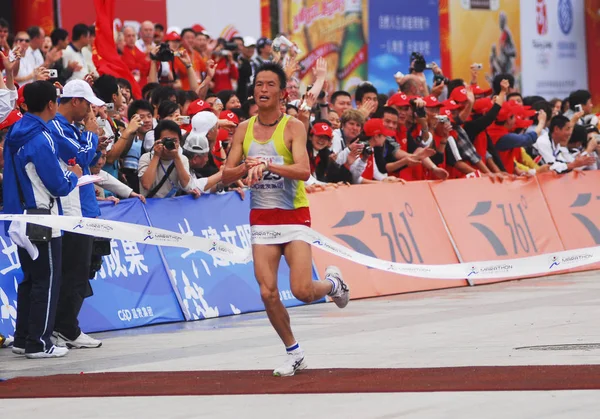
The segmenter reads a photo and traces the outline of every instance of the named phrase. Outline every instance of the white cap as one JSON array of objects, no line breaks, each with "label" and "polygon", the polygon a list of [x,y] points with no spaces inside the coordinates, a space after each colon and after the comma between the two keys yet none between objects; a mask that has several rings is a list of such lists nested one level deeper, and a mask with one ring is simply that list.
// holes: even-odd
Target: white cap
[{"label": "white cap", "polygon": [[256,46],[257,42],[257,40],[253,37],[249,36],[245,36],[244,38],[243,36],[243,42],[245,47]]},{"label": "white cap", "polygon": [[183,148],[186,151],[191,152],[197,154],[205,154],[209,152],[209,144],[208,140],[205,135],[200,134],[196,132],[191,132],[186,139]]},{"label": "white cap", "polygon": [[192,121],[192,131],[200,134],[205,135],[218,123],[218,119],[216,115],[212,112],[208,111],[202,111],[193,116]]},{"label": "white cap", "polygon": [[82,80],[71,80],[64,86],[61,98],[82,98],[86,100],[90,103],[96,106],[104,106],[105,102],[96,97],[88,83]]}]

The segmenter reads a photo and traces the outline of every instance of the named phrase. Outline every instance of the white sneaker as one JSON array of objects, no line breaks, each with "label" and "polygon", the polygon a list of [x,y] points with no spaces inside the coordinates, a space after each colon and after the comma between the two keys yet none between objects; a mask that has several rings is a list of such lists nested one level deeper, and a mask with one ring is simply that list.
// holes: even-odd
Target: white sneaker
[{"label": "white sneaker", "polygon": [[93,338],[86,334],[82,332],[75,340],[70,340],[60,333],[54,331],[52,335],[52,340],[56,339],[55,345],[61,347],[65,347],[71,349],[93,348],[97,348],[102,345],[102,341]]},{"label": "white sneaker", "polygon": [[6,348],[14,346],[13,345],[14,341],[14,337],[7,337],[2,345],[2,347]]},{"label": "white sneaker", "polygon": [[25,355],[25,348],[14,347],[13,345],[12,349],[12,353],[18,355]]},{"label": "white sneaker", "polygon": [[29,359],[55,358],[63,357],[67,355],[69,351],[67,348],[62,347],[58,347],[53,345],[49,350],[33,353],[26,353],[25,356]]},{"label": "white sneaker", "polygon": [[325,272],[325,279],[329,279],[333,281],[335,285],[333,292],[329,294],[329,295],[337,306],[340,308],[345,308],[349,301],[349,289],[345,282],[343,281],[341,271],[335,266],[328,266]]},{"label": "white sneaker", "polygon": [[273,375],[281,377],[288,376],[293,376],[297,371],[301,370],[306,369],[308,365],[307,366],[303,352],[301,355],[288,354],[286,362],[284,364],[273,371]]}]

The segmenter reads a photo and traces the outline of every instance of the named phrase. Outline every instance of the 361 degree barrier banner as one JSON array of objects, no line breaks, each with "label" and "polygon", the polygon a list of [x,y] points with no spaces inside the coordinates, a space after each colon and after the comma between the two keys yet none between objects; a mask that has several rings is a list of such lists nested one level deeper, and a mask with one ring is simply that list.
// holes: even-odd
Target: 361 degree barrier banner
[{"label": "361 degree barrier banner", "polygon": [[[563,175],[546,174],[538,177],[539,184],[546,200],[559,235],[566,251],[586,247],[600,246],[600,173],[596,171],[588,171],[586,172],[573,172]],[[599,269],[600,265],[596,264],[587,266],[582,270]]]},{"label": "361 degree barrier banner", "polygon": [[[311,210],[314,229],[334,240],[361,253],[381,259],[396,262],[422,264],[450,264],[458,261],[445,229],[427,182],[412,182],[405,185],[393,184],[354,186],[310,195]],[[368,268],[320,251],[314,251],[313,256],[320,272],[324,272],[327,265],[334,264],[340,267],[345,279],[349,284],[353,298],[361,298],[466,285],[466,281],[430,280],[402,276]]]},{"label": "361 degree barrier banner", "polygon": [[525,257],[564,250],[543,196],[535,178],[524,180],[509,181],[492,183],[488,178],[453,180],[429,184],[463,262],[472,262],[486,260],[498,260]]}]

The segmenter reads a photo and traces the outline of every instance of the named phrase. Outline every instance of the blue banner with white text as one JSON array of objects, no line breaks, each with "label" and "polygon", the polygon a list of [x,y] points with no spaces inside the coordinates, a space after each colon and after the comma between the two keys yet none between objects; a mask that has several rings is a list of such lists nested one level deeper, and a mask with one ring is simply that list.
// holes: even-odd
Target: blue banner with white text
[{"label": "blue banner with white text", "polygon": [[[394,76],[398,71],[404,74],[409,74],[410,56],[413,51],[420,52],[424,57],[427,63],[435,62],[440,66],[439,0],[397,0],[393,1],[385,0],[369,0],[369,80],[373,83],[380,93],[387,94],[399,90]],[[433,73],[429,70],[424,70],[429,86],[433,81]]]}]

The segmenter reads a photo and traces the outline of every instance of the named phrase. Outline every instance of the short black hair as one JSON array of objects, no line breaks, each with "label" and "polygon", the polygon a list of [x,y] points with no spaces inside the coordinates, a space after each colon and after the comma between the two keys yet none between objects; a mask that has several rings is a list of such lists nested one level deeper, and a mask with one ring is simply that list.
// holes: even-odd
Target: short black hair
[{"label": "short black hair", "polygon": [[352,97],[350,93],[346,91],[339,90],[339,91],[334,92],[331,97],[331,102],[333,105],[336,101],[338,97],[344,96],[349,98],[352,99]]},{"label": "short black hair", "polygon": [[254,80],[256,81],[257,77],[260,73],[269,71],[274,73],[278,76],[280,83],[280,89],[285,91],[287,84],[287,76],[283,68],[278,64],[269,62],[261,65],[256,72]]},{"label": "short black hair", "polygon": [[89,28],[89,32],[90,36],[95,36],[96,34],[96,29],[95,25],[90,25]]},{"label": "short black hair", "polygon": [[74,41],[78,41],[81,37],[88,36],[89,36],[90,32],[89,26],[85,24],[81,23],[74,25],[72,32],[72,40]]},{"label": "short black hair", "polygon": [[588,133],[586,127],[582,125],[576,124],[573,128],[573,130],[570,138],[569,141],[570,144],[580,143],[584,146],[587,146],[587,135]]},{"label": "short black hair", "polygon": [[36,81],[25,85],[23,93],[24,100],[29,112],[38,113],[44,112],[49,102],[56,102],[57,98],[56,87],[51,83],[47,81]]},{"label": "short black hair", "polygon": [[171,87],[167,86],[159,86],[153,90],[150,101],[153,106],[157,107],[164,101],[169,101],[172,96],[177,97],[177,93],[175,89]]},{"label": "short black hair", "polygon": [[142,96],[144,99],[149,101],[153,91],[157,88],[161,86],[159,83],[151,82],[152,83],[147,83],[142,89]]},{"label": "short black hair", "polygon": [[555,128],[563,129],[564,128],[566,124],[570,122],[569,118],[566,117],[562,115],[558,115],[554,117],[553,117],[550,123],[549,131],[551,136]]},{"label": "short black hair", "polygon": [[59,42],[64,41],[68,38],[69,34],[67,33],[69,32],[62,28],[57,28],[52,31],[52,32],[50,36],[52,41],[52,46],[57,46]]},{"label": "short black hair", "polygon": [[390,114],[394,115],[398,117],[400,115],[399,114],[398,110],[393,107],[389,106],[383,106],[385,107],[381,107],[375,115],[376,118],[383,118],[384,114]]},{"label": "short black hair", "polygon": [[113,103],[113,95],[118,93],[119,86],[117,80],[114,76],[105,74],[99,77],[94,83],[94,89],[96,93],[98,98],[99,98],[106,103]]},{"label": "short black hair", "polygon": [[197,93],[193,91],[189,90],[191,91],[178,90],[177,93],[177,101],[179,105],[179,106],[184,107],[187,102],[191,102],[195,100],[199,99],[199,97]]},{"label": "short black hair", "polygon": [[7,20],[3,18],[0,18],[0,27],[3,28],[9,28],[9,24]]},{"label": "short black hair", "polygon": [[514,88],[515,82],[514,76],[510,74],[506,73],[502,73],[504,74],[499,74],[494,77],[492,84],[494,95],[498,95],[500,93],[501,89],[501,84],[502,80],[506,80],[505,79],[509,81],[509,86],[510,88]]},{"label": "short black hair", "polygon": [[177,103],[169,101],[163,101],[158,107],[158,112],[157,110],[158,118],[161,120],[171,115],[177,111],[179,110],[179,106]]},{"label": "short black hair", "polygon": [[225,107],[227,103],[233,96],[237,97],[237,93],[235,91],[231,90],[224,90],[219,92],[216,96],[220,99],[224,107]]},{"label": "short black hair", "polygon": [[[553,105],[550,103],[544,100],[540,101],[537,101],[531,105],[532,109],[538,111],[543,110],[546,114],[548,119],[552,118]],[[538,118],[536,114],[533,118],[534,124],[535,125],[539,124],[538,123]]]},{"label": "short black hair", "polygon": [[180,35],[183,39],[183,37],[186,33],[190,32],[194,34],[195,37],[196,33],[192,28],[184,28],[181,33]]},{"label": "short black hair", "polygon": [[579,90],[572,92],[569,96],[569,105],[571,110],[575,111],[575,106],[578,105],[585,105],[588,101],[592,97],[589,91],[585,90]]},{"label": "short black hair", "polygon": [[117,78],[117,83],[122,89],[125,88],[129,89],[131,92],[132,88],[131,84],[127,79],[121,78]]},{"label": "short black hair", "polygon": [[31,40],[33,40],[33,39],[41,36],[41,28],[38,26],[32,26],[28,28],[26,32],[27,32]]},{"label": "short black hair", "polygon": [[149,112],[153,115],[154,114],[154,110],[151,104],[148,102],[144,100],[135,100],[129,105],[128,110],[128,119],[131,120],[134,115],[140,110],[145,110]]},{"label": "short black hair", "polygon": [[378,96],[378,92],[375,86],[369,82],[362,82],[357,88],[355,94],[355,100],[358,104],[358,102],[362,102],[364,95],[368,93],[373,93]]},{"label": "short black hair", "polygon": [[511,92],[506,96],[506,100],[508,100],[513,97],[520,97],[522,101],[523,100],[523,96],[518,92]]},{"label": "short black hair", "polygon": [[178,124],[173,121],[169,120],[160,120],[154,130],[154,136],[155,140],[158,140],[164,131],[171,131],[177,134],[180,144],[182,141],[182,136],[181,129]]},{"label": "short black hair", "polygon": [[286,112],[290,110],[291,109],[293,109],[297,111],[297,112],[299,111],[298,107],[292,104],[287,104],[286,107]]},{"label": "short black hair", "polygon": [[159,23],[157,23],[154,25],[154,29],[157,30],[164,31],[165,29],[163,25]]}]

